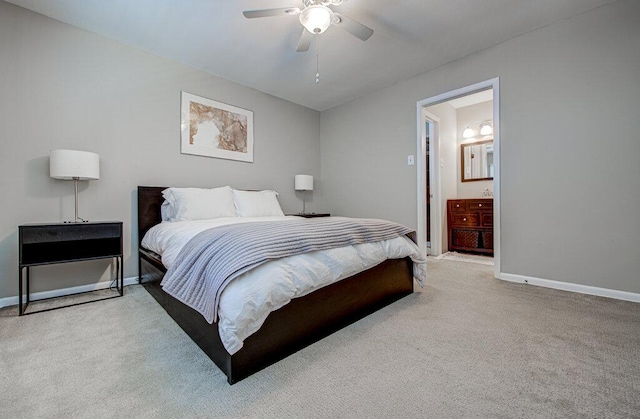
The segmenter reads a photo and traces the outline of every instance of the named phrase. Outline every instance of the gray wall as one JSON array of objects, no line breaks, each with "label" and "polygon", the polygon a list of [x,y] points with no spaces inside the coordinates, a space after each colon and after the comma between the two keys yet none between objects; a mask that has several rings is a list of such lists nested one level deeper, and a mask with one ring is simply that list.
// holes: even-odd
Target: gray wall
[{"label": "gray wall", "polygon": [[495,77],[500,78],[502,272],[639,293],[640,289],[640,173],[640,136],[638,126],[640,113],[640,1],[620,0],[614,3],[524,35],[322,113],[321,119],[323,200],[329,211],[349,215],[386,217],[416,228],[416,166],[406,166],[406,155],[416,153],[416,101]]},{"label": "gray wall", "polygon": [[[73,182],[50,179],[48,169],[48,153],[53,148],[69,148],[97,152],[101,159],[101,180],[80,183],[80,215],[91,220],[123,220],[125,228],[125,277],[135,276],[137,271],[135,221],[136,185],[213,186],[229,185],[240,188],[271,188],[279,191],[281,204],[285,212],[300,212],[303,198],[292,190],[295,173],[307,173],[320,177],[320,113],[305,108],[75,28],[0,1],[0,180],[3,205],[0,220],[0,298],[17,295],[17,226],[24,223],[60,221],[73,218]],[[254,111],[254,164],[180,154],[180,91],[185,91]],[[33,292],[105,281],[109,273],[106,262],[85,262],[33,269]],[[311,212],[322,209],[318,203],[322,184],[318,182],[307,207]]]}]

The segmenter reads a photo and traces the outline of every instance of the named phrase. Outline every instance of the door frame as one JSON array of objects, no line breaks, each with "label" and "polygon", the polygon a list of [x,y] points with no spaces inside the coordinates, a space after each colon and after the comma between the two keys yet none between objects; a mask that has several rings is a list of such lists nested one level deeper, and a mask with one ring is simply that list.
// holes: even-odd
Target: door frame
[{"label": "door frame", "polygon": [[[421,137],[425,143],[423,148],[424,152],[418,155],[422,157],[422,165],[418,164],[418,170],[425,171],[426,167],[426,122],[429,122],[429,175],[431,198],[430,196],[431,221],[429,226],[430,232],[430,243],[429,254],[435,256],[442,254],[442,230],[440,221],[442,208],[441,201],[440,182],[433,182],[432,179],[440,179],[440,130],[439,126],[440,122],[440,118],[424,110],[423,113],[422,133]],[[425,180],[424,184],[418,183],[418,187],[423,190],[418,193],[418,197],[426,197],[426,176],[422,173]],[[421,223],[418,219],[418,229],[421,224],[425,235],[425,248],[426,246],[426,219]],[[426,206],[423,211],[426,218]]]},{"label": "door frame", "polygon": [[[431,209],[431,255],[439,255],[442,250],[442,228],[444,221],[441,204],[442,200],[440,184],[440,140],[438,130],[439,126],[438,121],[433,121],[434,115],[427,115],[425,108],[463,96],[486,90],[493,89],[493,116],[494,158],[494,206],[494,235],[494,277],[499,278],[501,270],[500,210],[501,204],[500,193],[501,163],[499,97],[499,78],[496,77],[418,101],[416,106],[417,110],[417,146],[418,150],[417,169],[417,238],[419,247],[422,253],[426,255],[426,204],[425,200],[426,192],[426,122],[436,122],[429,125],[434,127],[434,134],[430,133],[430,188],[433,194]],[[433,207],[437,207],[437,218],[434,214]],[[437,237],[437,246],[433,248]]]}]

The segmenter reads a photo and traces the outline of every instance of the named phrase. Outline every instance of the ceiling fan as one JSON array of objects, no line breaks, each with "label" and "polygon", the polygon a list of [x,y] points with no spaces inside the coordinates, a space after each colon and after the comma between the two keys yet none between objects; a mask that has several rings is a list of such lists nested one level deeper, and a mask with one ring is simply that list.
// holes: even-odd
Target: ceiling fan
[{"label": "ceiling fan", "polygon": [[308,50],[313,36],[323,33],[332,25],[339,27],[358,38],[365,41],[371,37],[374,31],[368,27],[345,16],[332,10],[329,6],[339,5],[344,0],[301,0],[304,6],[303,10],[297,7],[267,9],[263,10],[243,11],[244,16],[249,19],[256,18],[280,16],[293,15],[299,15],[299,19],[304,28],[296,49],[297,52],[303,52]]}]

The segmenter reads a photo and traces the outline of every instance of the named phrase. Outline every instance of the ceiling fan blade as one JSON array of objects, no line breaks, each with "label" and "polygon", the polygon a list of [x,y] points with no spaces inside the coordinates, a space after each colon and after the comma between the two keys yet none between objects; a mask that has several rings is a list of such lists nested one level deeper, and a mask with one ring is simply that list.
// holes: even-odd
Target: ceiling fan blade
[{"label": "ceiling fan blade", "polygon": [[337,19],[334,24],[349,33],[364,41],[370,38],[374,32],[372,29],[343,15],[339,13],[333,12]]},{"label": "ceiling fan blade", "polygon": [[296,15],[300,13],[300,9],[296,7],[291,7],[287,8],[277,8],[260,10],[244,11],[243,14],[246,18],[257,18],[277,16]]},{"label": "ceiling fan blade", "polygon": [[311,41],[312,40],[314,35],[304,28],[298,43],[296,51],[299,52],[303,52],[308,51]]}]

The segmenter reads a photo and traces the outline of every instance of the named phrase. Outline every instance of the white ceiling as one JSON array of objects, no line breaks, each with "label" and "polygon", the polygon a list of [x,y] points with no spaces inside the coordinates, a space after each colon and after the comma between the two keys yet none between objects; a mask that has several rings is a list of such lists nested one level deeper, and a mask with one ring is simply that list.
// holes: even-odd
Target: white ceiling
[{"label": "white ceiling", "polygon": [[319,60],[321,79],[319,84],[315,84],[316,62],[315,40],[308,52],[298,54],[295,50],[302,28],[296,15],[248,20],[241,11],[282,7],[302,7],[302,0],[5,0],[12,3],[72,25],[171,59],[290,101],[321,111],[536,29],[615,1],[611,0],[412,0],[347,0],[333,9],[372,28],[375,32],[366,43],[333,26],[320,36]]},{"label": "white ceiling", "polygon": [[450,100],[447,103],[456,109],[473,105],[493,100],[493,89],[490,89],[482,91],[476,93],[463,96]]}]

